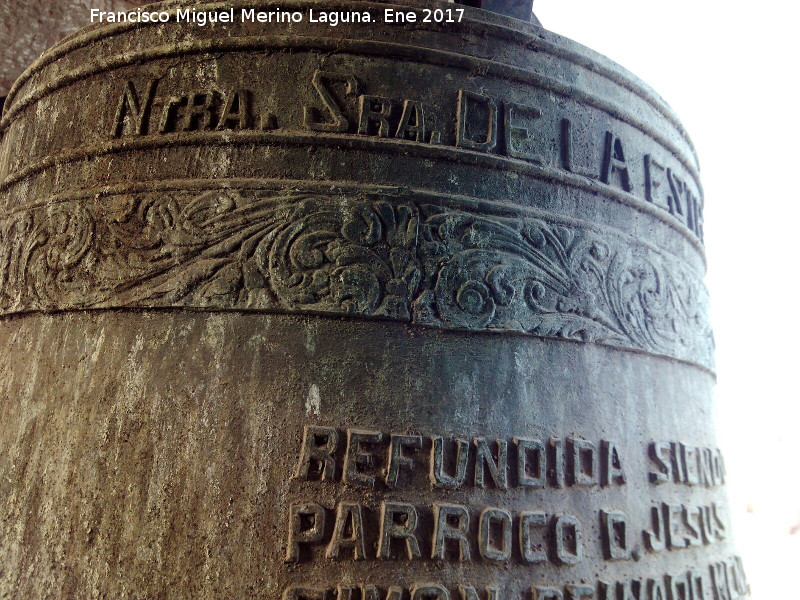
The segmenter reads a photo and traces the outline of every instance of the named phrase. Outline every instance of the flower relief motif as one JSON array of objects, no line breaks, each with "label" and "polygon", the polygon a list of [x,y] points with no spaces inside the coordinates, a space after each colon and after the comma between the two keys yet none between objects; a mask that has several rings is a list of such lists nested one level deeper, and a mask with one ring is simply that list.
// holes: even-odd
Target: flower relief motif
[{"label": "flower relief motif", "polygon": [[550,223],[537,219],[525,220],[477,215],[433,205],[422,205],[422,231],[420,251],[424,265],[423,293],[415,303],[415,321],[426,322],[439,319],[444,326],[468,329],[513,330],[540,335],[640,348],[677,356],[700,356],[705,364],[710,364],[713,343],[706,315],[707,298],[704,287],[674,260],[668,262],[663,255],[644,246],[634,246],[611,238],[607,240],[591,230]]},{"label": "flower relief motif", "polygon": [[222,190],[205,193],[185,204],[170,196],[119,199],[113,208],[104,248],[106,285],[129,302],[166,303],[182,301],[205,306],[303,310],[311,312],[340,312],[408,319],[409,298],[420,277],[413,262],[417,225],[412,208],[387,202],[356,202],[302,193],[260,193],[244,195],[237,191]]},{"label": "flower relief motif", "polygon": [[408,320],[410,298],[420,281],[420,271],[414,260],[418,221],[412,206],[384,201],[333,203],[316,199],[297,206],[288,225],[278,235],[270,253],[269,268],[273,288],[281,301],[288,307],[323,312],[333,310],[352,314],[373,315]]},{"label": "flower relief motif", "polygon": [[27,211],[17,212],[5,219],[0,226],[0,263],[1,267],[0,284],[3,307],[8,311],[39,309],[49,310],[58,308],[65,297],[77,298],[86,297],[91,287],[87,265],[83,264],[95,242],[95,222],[87,209],[83,205],[57,204],[38,209],[38,214]]},{"label": "flower relief motif", "polygon": [[602,279],[602,263],[610,252],[602,241],[593,239],[581,230],[549,225],[542,221],[484,217],[427,205],[422,252],[427,257],[426,274],[437,275],[428,288],[434,291],[419,306],[419,311],[430,311],[434,302],[437,313],[447,325],[468,329],[488,329],[511,330],[591,341],[623,341],[623,334],[598,304],[596,279]]}]

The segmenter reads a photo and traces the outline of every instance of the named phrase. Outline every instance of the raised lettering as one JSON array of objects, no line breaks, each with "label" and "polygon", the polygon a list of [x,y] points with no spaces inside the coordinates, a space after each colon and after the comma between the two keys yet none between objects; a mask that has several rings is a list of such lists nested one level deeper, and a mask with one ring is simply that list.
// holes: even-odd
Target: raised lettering
[{"label": "raised lettering", "polygon": [[334,481],[336,474],[336,461],[334,455],[337,450],[339,437],[336,429],[328,427],[310,426],[305,426],[304,431],[300,458],[293,478],[302,480],[319,479],[326,481]]},{"label": "raised lettering", "polygon": [[308,106],[304,107],[304,124],[309,130],[336,133],[343,133],[348,131],[350,123],[337,103],[331,91],[324,81],[329,80],[343,80],[346,85],[346,95],[353,95],[358,93],[358,82],[354,75],[317,70],[312,77],[312,84],[333,120],[328,122],[319,121],[318,109]]},{"label": "raised lettering", "polygon": [[462,505],[442,504],[434,504],[434,532],[432,552],[432,559],[445,559],[446,551],[445,542],[450,541],[456,542],[458,547],[458,560],[463,561],[470,560],[470,548],[467,533],[469,525],[469,515],[466,508]]},{"label": "raised lettering", "polygon": [[326,558],[338,558],[342,549],[353,549],[354,560],[362,560],[366,558],[366,551],[362,508],[361,504],[341,502],[337,508],[336,519],[332,536],[326,552]]},{"label": "raised lettering", "polygon": [[406,554],[409,559],[419,558],[421,554],[418,540],[415,533],[418,521],[417,509],[413,505],[398,503],[383,503],[381,507],[380,529],[379,534],[378,558],[391,558],[391,546],[392,540],[402,540],[405,544]]},{"label": "raised lettering", "polygon": [[[120,99],[114,120],[113,136],[118,138],[123,136],[126,132],[130,132],[134,135],[145,135],[158,81],[152,78],[148,83],[141,100],[133,82],[127,81]],[[125,125],[130,121],[130,126]]]},{"label": "raised lettering", "polygon": [[287,545],[286,562],[298,562],[300,558],[300,544],[315,544],[322,541],[325,531],[326,512],[324,508],[317,504],[310,503],[306,504],[294,504],[290,505],[289,524],[289,536]]},{"label": "raised lettering", "polygon": [[[486,96],[463,90],[459,90],[458,99],[456,146],[462,148],[489,153],[496,145],[497,141],[497,107],[494,100]],[[470,107],[482,106],[486,116],[484,120],[477,117],[478,109],[473,107],[470,111]],[[480,135],[480,141],[472,139]]]}]

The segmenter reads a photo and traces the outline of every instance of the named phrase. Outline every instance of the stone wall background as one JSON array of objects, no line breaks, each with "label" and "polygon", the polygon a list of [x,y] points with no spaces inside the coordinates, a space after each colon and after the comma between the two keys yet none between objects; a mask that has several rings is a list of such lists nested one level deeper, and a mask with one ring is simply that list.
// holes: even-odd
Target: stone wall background
[{"label": "stone wall background", "polygon": [[89,24],[89,11],[93,8],[104,10],[124,10],[149,3],[142,0],[3,0],[0,4],[0,82],[0,98],[5,97],[13,83],[22,72],[45,50],[74,31]]}]

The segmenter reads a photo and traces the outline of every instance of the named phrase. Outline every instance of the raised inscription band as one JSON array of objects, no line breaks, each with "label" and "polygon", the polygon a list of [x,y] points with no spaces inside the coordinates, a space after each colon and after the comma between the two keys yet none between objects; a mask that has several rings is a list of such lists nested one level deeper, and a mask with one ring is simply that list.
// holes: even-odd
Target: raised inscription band
[{"label": "raised inscription band", "polygon": [[[167,148],[187,142],[186,135],[203,135],[202,144],[260,144],[284,151],[302,145],[321,150],[307,155],[323,160],[332,143],[345,149],[354,144],[371,153],[394,152],[405,164],[395,171],[364,164],[356,180],[378,171],[391,185],[404,185],[403,175],[412,172],[423,189],[490,199],[491,189],[506,201],[576,216],[598,198],[620,203],[632,220],[650,219],[681,234],[694,253],[702,257],[703,193],[691,144],[671,111],[651,90],[622,69],[586,49],[543,30],[470,12],[465,23],[392,28],[392,41],[376,34],[373,26],[351,23],[339,25],[333,35],[322,35],[307,23],[297,23],[291,36],[279,27],[236,23],[221,37],[212,26],[198,29],[192,39],[164,44],[161,25],[103,27],[78,35],[48,53],[24,75],[11,92],[0,130],[18,152],[0,159],[0,190],[8,190],[5,209],[23,204],[28,181],[50,194],[93,187],[82,162],[94,154],[137,147]],[[211,87],[171,68],[176,57],[195,63],[199,74],[208,60],[220,61],[219,74]],[[292,180],[325,169],[323,180],[345,180],[334,164],[314,165],[294,157],[286,161]],[[548,181],[576,189],[578,209],[563,210],[564,199],[552,192],[540,196],[533,188]],[[268,164],[252,164],[239,155],[224,176],[245,177],[255,168],[261,177],[278,177]],[[345,5],[379,16],[388,3],[330,3],[331,8]],[[269,73],[292,73],[299,85],[285,86]],[[81,98],[94,97],[98,111],[79,110]],[[100,60],[89,51],[101,41],[111,47]],[[464,176],[474,162],[486,175],[480,178]],[[34,125],[49,122],[50,135],[43,139]],[[451,181],[436,179],[434,172],[453,170]],[[108,181],[117,173],[98,170],[93,177]],[[262,1],[252,6],[273,10],[276,4]],[[148,167],[148,176],[159,176],[159,165]],[[79,140],[70,134],[77,126],[84,133]],[[537,49],[534,62],[528,49]]]}]

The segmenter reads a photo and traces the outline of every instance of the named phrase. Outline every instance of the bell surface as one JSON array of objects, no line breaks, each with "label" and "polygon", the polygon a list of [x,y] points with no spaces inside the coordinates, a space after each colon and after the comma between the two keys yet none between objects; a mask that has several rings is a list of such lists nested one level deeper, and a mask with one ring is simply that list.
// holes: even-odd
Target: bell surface
[{"label": "bell surface", "polygon": [[676,115],[653,90],[606,57],[515,16],[444,2],[328,0],[234,0],[222,3],[164,2],[138,12],[167,12],[169,22],[103,22],[77,32],[42,55],[11,88],[0,123],[0,348],[5,358],[0,369],[0,596],[12,598],[375,600],[732,600],[749,595],[742,565],[732,546],[723,457],[716,446],[712,419],[713,345],[704,284],[703,195],[694,148]]}]

